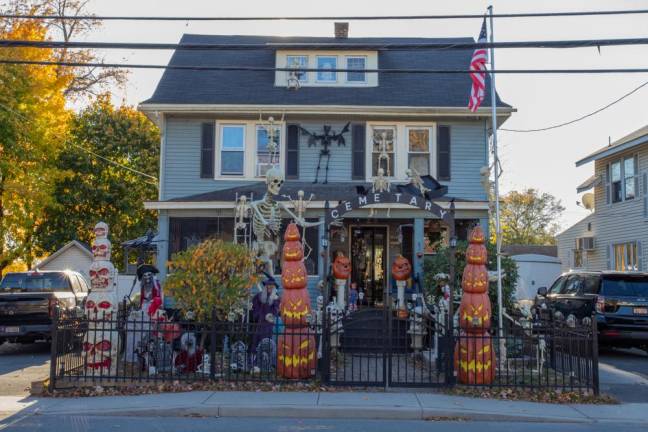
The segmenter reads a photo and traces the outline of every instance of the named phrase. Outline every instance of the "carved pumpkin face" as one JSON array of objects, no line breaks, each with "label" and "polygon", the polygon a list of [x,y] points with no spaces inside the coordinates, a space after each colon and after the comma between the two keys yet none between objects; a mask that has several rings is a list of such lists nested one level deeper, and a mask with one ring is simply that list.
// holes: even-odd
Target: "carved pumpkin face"
[{"label": "carved pumpkin face", "polygon": [[464,270],[462,281],[462,287],[465,293],[486,293],[488,290],[488,273],[484,265],[467,264]]},{"label": "carved pumpkin face", "polygon": [[301,235],[298,226],[294,223],[290,223],[292,224],[289,224],[284,235],[284,239],[286,242],[291,241],[300,241],[301,239]]},{"label": "carved pumpkin face", "polygon": [[317,356],[317,348],[314,335],[295,333],[296,334],[288,333],[279,336],[278,340],[277,355],[277,372],[280,376],[291,379],[301,379],[313,377],[316,368]]},{"label": "carved pumpkin face", "polygon": [[391,268],[392,275],[396,281],[401,281],[408,280],[411,274],[411,269],[412,271],[411,265],[408,259],[404,257],[399,255],[394,261]]},{"label": "carved pumpkin face", "polygon": [[296,327],[307,326],[308,324],[307,318],[311,311],[310,303],[310,299],[306,290],[284,290],[280,304],[280,311],[283,322],[286,327]]},{"label": "carved pumpkin face", "polygon": [[455,369],[458,373],[459,382],[463,384],[489,384],[493,382],[495,376],[496,360],[491,338],[487,333],[479,334],[474,337],[462,333],[458,344],[455,349]]},{"label": "carved pumpkin face", "polygon": [[289,241],[284,244],[283,248],[282,257],[284,261],[298,261],[302,260],[303,256],[303,247],[301,242],[295,241]]},{"label": "carved pumpkin face", "polygon": [[305,265],[302,261],[285,261],[282,270],[282,285],[285,290],[294,290],[304,288],[307,286],[307,273]]},{"label": "carved pumpkin face", "polygon": [[467,331],[471,331],[478,330],[482,332],[490,327],[491,323],[491,304],[487,293],[472,294],[470,293],[464,293],[462,299],[459,310],[460,322],[460,327]]},{"label": "carved pumpkin face", "polygon": [[485,246],[480,244],[473,244],[475,243],[469,245],[467,249],[465,254],[467,263],[472,264],[479,264],[483,265],[487,263],[487,251]]},{"label": "carved pumpkin face", "polygon": [[484,244],[485,242],[485,235],[483,230],[480,225],[476,225],[472,230],[469,236],[469,243],[476,244]]},{"label": "carved pumpkin face", "polygon": [[335,278],[344,280],[348,279],[351,273],[351,264],[349,259],[343,255],[339,254],[335,259],[333,265],[333,273]]}]

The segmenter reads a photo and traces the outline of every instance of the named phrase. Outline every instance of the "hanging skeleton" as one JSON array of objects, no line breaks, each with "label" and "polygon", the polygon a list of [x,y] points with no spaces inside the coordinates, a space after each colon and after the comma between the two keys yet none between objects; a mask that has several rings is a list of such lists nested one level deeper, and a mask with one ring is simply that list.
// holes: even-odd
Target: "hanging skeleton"
[{"label": "hanging skeleton", "polygon": [[328,174],[331,151],[329,147],[331,146],[333,141],[337,142],[338,146],[346,146],[346,142],[343,135],[349,131],[350,127],[350,122],[348,122],[339,133],[335,133],[332,129],[330,125],[324,125],[322,134],[313,133],[299,126],[301,132],[309,137],[308,146],[311,147],[316,145],[319,141],[322,147],[320,151],[316,173],[313,183],[318,183],[318,178],[321,167],[322,158],[326,158],[325,177],[323,184],[328,184]]},{"label": "hanging skeleton", "polygon": [[372,185],[372,192],[377,193],[388,192],[390,189],[390,183],[389,178],[385,177],[383,168],[378,168],[377,176],[373,178]]},{"label": "hanging skeleton", "polygon": [[391,177],[390,164],[390,158],[388,150],[389,145],[393,146],[393,135],[391,140],[387,138],[387,132],[383,131],[380,135],[379,141],[375,138],[378,133],[374,134],[374,141],[379,147],[379,152],[377,164],[378,168],[381,168],[383,161],[385,161],[385,165],[387,177]]},{"label": "hanging skeleton", "polygon": [[302,227],[310,227],[319,225],[321,222],[313,223],[306,223],[302,216],[299,216],[294,213],[284,204],[275,200],[284,182],[284,176],[281,170],[275,166],[266,172],[266,179],[267,191],[261,200],[254,201],[249,204],[252,210],[252,222],[253,232],[256,238],[253,247],[256,251],[259,258],[265,265],[265,270],[269,276],[274,276],[274,267],[272,262],[272,258],[278,249],[278,235],[281,225],[281,216],[282,210],[289,214],[296,224]]},{"label": "hanging skeleton", "polygon": [[426,192],[432,191],[430,188],[426,187],[420,175],[417,170],[413,168],[406,169],[406,174],[409,179],[411,184],[415,187],[420,190],[422,196],[425,196]]},{"label": "hanging skeleton", "polygon": [[[247,195],[242,195],[236,200],[235,215],[235,228],[236,234],[241,230],[245,230],[247,226],[245,220],[248,216]],[[234,238],[234,242],[237,243],[238,235],[235,234]]]},{"label": "hanging skeleton", "polygon": [[[297,200],[293,200],[291,196],[287,195],[281,195],[285,198],[290,202],[293,208],[294,212],[301,220],[305,220],[306,211],[314,197],[314,194],[311,193],[308,200],[304,199],[305,194],[303,190],[299,190],[297,194],[298,198]],[[305,238],[305,231],[306,227],[302,225],[302,239],[305,251],[304,260],[308,259],[313,249],[306,243]]]},{"label": "hanging skeleton", "polygon": [[284,120],[284,116],[283,114],[278,126],[275,122],[274,116],[269,116],[267,122],[264,122],[260,113],[259,121],[266,132],[267,142],[267,150],[270,156],[269,164],[274,164],[278,163],[279,155],[279,138],[278,129],[280,124],[282,124]]}]

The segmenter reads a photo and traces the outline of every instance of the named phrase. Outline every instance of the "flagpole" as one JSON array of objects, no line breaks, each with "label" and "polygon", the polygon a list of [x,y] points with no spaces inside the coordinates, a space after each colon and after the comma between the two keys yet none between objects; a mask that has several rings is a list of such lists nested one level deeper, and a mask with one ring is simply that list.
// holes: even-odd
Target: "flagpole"
[{"label": "flagpole", "polygon": [[[502,289],[501,247],[501,229],[500,212],[499,189],[500,165],[498,155],[497,129],[496,102],[496,97],[495,74],[491,72],[495,69],[495,62],[494,49],[491,45],[490,52],[490,61],[491,71],[490,75],[491,91],[492,140],[494,163],[494,183],[495,207],[496,254],[497,268],[497,291],[498,313],[498,332],[501,344],[503,341],[503,312]],[[492,5],[488,7],[489,14],[490,34],[490,42],[494,43],[493,24],[493,9]]]}]

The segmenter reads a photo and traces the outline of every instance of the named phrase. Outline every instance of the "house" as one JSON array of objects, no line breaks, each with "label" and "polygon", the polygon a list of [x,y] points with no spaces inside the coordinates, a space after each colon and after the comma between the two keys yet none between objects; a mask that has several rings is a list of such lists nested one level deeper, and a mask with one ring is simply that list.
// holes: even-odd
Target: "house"
[{"label": "house", "polygon": [[509,245],[502,248],[502,253],[510,257],[517,264],[518,270],[518,278],[515,286],[516,288],[515,296],[517,301],[526,300],[533,300],[539,287],[549,287],[561,273],[561,264],[558,258],[557,246],[546,245]]},{"label": "house", "polygon": [[50,271],[63,270],[71,270],[76,271],[84,275],[89,279],[89,269],[93,259],[93,255],[90,247],[86,244],[76,240],[72,240],[56,251],[38,263],[32,270]]},{"label": "house", "polygon": [[[473,38],[443,39],[405,38],[350,38],[340,27],[336,37],[299,37],[183,35],[181,44],[238,45],[227,50],[176,50],[169,63],[174,66],[251,67],[272,69],[257,71],[188,70],[166,69],[152,97],[139,106],[162,130],[159,200],[145,203],[145,207],[159,212],[159,264],[164,278],[165,263],[172,254],[210,235],[230,241],[249,241],[249,229],[238,238],[234,220],[236,200],[245,194],[249,201],[260,199],[266,191],[264,175],[272,164],[267,142],[272,135],[279,146],[278,165],[286,176],[278,199],[297,199],[300,189],[308,201],[307,221],[324,222],[325,206],[331,208],[357,198],[360,190],[369,191],[380,167],[393,183],[406,183],[408,167],[428,176],[447,193],[434,199],[434,203],[447,211],[454,199],[457,236],[465,240],[469,228],[477,223],[488,229],[488,201],[479,170],[489,165],[490,97],[475,114],[467,109],[471,80],[467,74],[408,74],[361,72],[365,69],[467,69],[472,55],[471,50],[380,49],[390,44],[445,42],[473,42]],[[410,259],[416,271],[421,272],[424,253],[433,251],[432,245],[448,241],[448,229],[437,214],[394,201],[356,208],[346,214],[339,225],[306,228],[307,262],[311,290],[325,273],[326,262],[338,251],[352,258],[353,279],[371,302],[380,302],[390,280],[390,265],[399,253]],[[497,100],[498,122],[505,121],[515,109]],[[314,135],[342,136],[343,140],[332,139],[327,148]],[[329,256],[321,256],[323,240],[330,228]],[[271,70],[290,67],[295,72]],[[353,72],[334,71],[347,68]]]},{"label": "house", "polygon": [[593,201],[593,212],[557,236],[559,253],[563,271],[574,269],[632,271],[647,271],[648,267],[645,262],[644,258],[648,244],[648,126],[645,126],[576,162],[577,167],[594,161],[594,175],[578,186],[577,191],[585,194],[583,201]]}]

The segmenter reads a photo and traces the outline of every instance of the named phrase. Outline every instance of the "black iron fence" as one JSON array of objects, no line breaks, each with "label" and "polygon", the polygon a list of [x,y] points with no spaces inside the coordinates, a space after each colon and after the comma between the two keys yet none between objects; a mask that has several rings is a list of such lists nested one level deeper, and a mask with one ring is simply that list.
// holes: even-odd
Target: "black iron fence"
[{"label": "black iron fence", "polygon": [[570,327],[563,322],[545,321],[506,324],[501,330],[495,328],[469,333],[460,330],[439,311],[410,310],[405,317],[390,309],[365,309],[345,315],[331,311],[314,315],[309,326],[296,329],[269,322],[258,323],[219,321],[214,313],[211,319],[200,322],[194,320],[158,321],[140,311],[128,312],[123,307],[119,312],[95,321],[66,317],[56,317],[53,324],[50,382],[52,389],[101,384],[173,382],[254,381],[277,382],[298,380],[319,382],[329,385],[397,387],[448,387],[456,385],[521,388],[540,388],[598,392],[598,356],[596,319],[586,326]]}]

